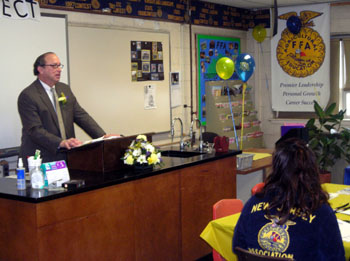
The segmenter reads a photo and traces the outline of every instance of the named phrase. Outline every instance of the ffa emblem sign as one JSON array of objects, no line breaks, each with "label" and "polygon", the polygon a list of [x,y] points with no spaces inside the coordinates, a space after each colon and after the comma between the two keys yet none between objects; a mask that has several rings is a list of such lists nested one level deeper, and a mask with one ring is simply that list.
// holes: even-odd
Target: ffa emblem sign
[{"label": "ffa emblem sign", "polygon": [[277,46],[277,60],[282,69],[289,75],[294,77],[303,78],[314,74],[321,66],[324,60],[326,51],[324,41],[318,32],[311,28],[314,24],[313,20],[310,20],[323,14],[322,13],[311,11],[301,11],[298,17],[296,12],[290,12],[280,15],[279,19],[287,20],[292,17],[297,19],[301,22],[299,30],[296,31],[285,28],[282,33]]},{"label": "ffa emblem sign", "polygon": [[[271,221],[263,226],[260,230],[258,234],[258,242],[261,248],[273,252],[278,252],[283,253],[288,248],[290,241],[288,230],[289,226],[297,224],[294,222],[289,220],[283,225],[277,225],[278,217],[275,216]],[[266,216],[265,214],[265,218],[270,219]]]}]

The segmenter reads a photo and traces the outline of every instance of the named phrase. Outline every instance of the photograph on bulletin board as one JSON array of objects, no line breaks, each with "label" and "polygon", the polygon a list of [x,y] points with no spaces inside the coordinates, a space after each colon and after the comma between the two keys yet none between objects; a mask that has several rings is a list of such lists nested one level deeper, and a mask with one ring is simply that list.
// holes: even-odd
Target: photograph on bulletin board
[{"label": "photograph on bulletin board", "polygon": [[[235,59],[240,52],[240,38],[235,38],[223,37],[203,35],[196,35],[197,42],[198,76],[198,115],[203,125],[206,125],[206,106],[205,85],[206,81],[218,81],[223,80],[216,74],[216,63],[219,59],[223,57],[227,57],[235,61]],[[229,80],[238,80],[239,78],[235,72]]]},{"label": "photograph on bulletin board", "polygon": [[163,53],[162,42],[157,42],[135,41],[131,41],[131,79],[133,82],[142,81],[157,81],[164,80],[163,59]]}]

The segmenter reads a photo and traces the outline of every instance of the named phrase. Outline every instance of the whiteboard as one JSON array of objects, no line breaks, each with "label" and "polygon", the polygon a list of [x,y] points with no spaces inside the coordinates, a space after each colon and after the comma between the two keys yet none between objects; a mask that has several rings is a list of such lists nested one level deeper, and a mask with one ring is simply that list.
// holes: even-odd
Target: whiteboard
[{"label": "whiteboard", "polygon": [[17,108],[17,99],[21,91],[32,83],[36,78],[33,73],[33,65],[36,58],[43,53],[50,51],[54,52],[60,57],[61,63],[65,65],[61,75],[61,80],[67,83],[69,79],[68,72],[67,33],[67,25],[66,16],[62,15],[54,15],[42,14],[40,21],[30,20],[21,20],[4,18],[0,18],[0,33],[1,37],[0,46],[0,88],[1,92],[0,109],[0,148],[7,148],[20,146],[21,128],[22,128]]},{"label": "whiteboard", "polygon": [[[80,104],[99,124],[107,133],[130,135],[149,132],[161,132],[170,130],[170,107],[169,74],[170,61],[169,54],[169,33],[159,32],[147,32],[116,28],[98,28],[84,27],[77,25],[69,25],[69,42],[71,87]],[[164,80],[158,81],[145,81],[133,82],[131,74],[131,41],[150,41],[162,43],[163,53]],[[144,89],[145,85],[154,85],[156,90],[155,109],[144,109]],[[88,137],[81,130],[76,129],[77,138],[85,141]]]}]

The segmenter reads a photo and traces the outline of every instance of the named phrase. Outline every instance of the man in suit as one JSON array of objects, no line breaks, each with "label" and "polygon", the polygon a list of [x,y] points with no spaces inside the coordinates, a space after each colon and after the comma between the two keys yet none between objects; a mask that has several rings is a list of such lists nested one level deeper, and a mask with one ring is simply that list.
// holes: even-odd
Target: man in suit
[{"label": "man in suit", "polygon": [[[63,66],[56,54],[52,52],[41,54],[34,63],[34,75],[38,76],[35,81],[22,91],[18,99],[18,109],[22,123],[22,134],[20,152],[20,156],[27,164],[26,157],[34,155],[36,149],[40,150],[43,162],[55,161],[65,159],[65,153],[60,153],[57,149],[62,148],[69,149],[81,145],[81,141],[75,138],[74,126],[74,122],[93,138],[97,138],[106,135],[104,131],[96,122],[78,103],[76,98],[68,85],[59,82]],[[52,87],[57,93],[56,99],[61,96],[66,99],[59,104],[62,117],[58,116],[58,108],[56,108],[55,98]],[[59,118],[62,119],[64,127],[60,127]]]}]

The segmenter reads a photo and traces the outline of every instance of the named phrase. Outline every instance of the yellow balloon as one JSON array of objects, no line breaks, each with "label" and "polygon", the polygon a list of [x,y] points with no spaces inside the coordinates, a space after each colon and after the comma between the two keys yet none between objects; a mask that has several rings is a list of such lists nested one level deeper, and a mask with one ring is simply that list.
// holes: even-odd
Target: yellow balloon
[{"label": "yellow balloon", "polygon": [[234,63],[230,58],[226,57],[223,57],[219,59],[216,64],[216,71],[218,75],[221,79],[226,80],[230,78],[233,75],[234,71]]},{"label": "yellow balloon", "polygon": [[259,25],[258,25],[256,26],[255,26],[252,33],[253,37],[256,41],[260,43],[263,42],[266,37],[266,30],[263,26]]}]

